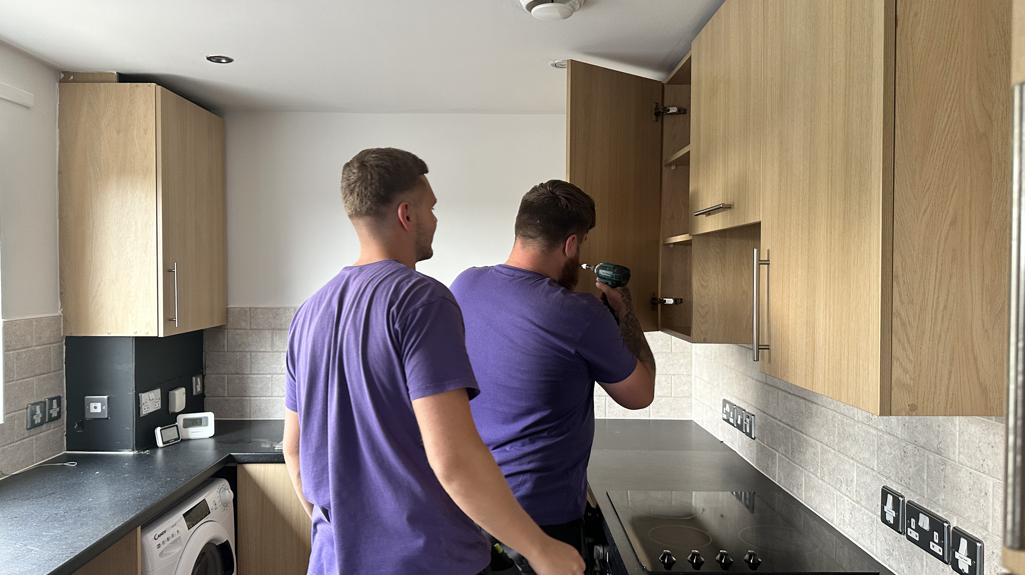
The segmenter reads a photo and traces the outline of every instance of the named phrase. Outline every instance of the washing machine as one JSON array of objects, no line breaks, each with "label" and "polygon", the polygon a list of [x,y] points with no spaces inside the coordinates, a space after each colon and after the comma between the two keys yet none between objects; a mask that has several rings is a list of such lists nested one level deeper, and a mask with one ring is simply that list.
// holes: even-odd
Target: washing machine
[{"label": "washing machine", "polygon": [[199,489],[142,529],[142,575],[236,575],[236,568],[233,493],[225,479],[212,479],[204,483]]}]

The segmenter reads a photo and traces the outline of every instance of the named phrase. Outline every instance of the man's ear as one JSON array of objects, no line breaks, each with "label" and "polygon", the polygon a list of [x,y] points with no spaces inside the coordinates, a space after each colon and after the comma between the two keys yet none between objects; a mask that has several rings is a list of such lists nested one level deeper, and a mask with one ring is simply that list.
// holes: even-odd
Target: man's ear
[{"label": "man's ear", "polygon": [[413,230],[413,211],[410,202],[400,202],[397,208],[397,216],[401,225],[407,230]]},{"label": "man's ear", "polygon": [[565,241],[563,247],[564,256],[571,258],[579,254],[580,245],[578,236],[575,234],[571,234]]}]

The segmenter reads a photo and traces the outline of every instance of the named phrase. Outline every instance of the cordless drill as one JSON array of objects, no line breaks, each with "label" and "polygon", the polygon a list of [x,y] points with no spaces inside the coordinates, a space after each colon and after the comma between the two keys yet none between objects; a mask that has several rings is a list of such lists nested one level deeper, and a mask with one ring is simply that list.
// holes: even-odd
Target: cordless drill
[{"label": "cordless drill", "polygon": [[630,271],[628,267],[610,263],[600,263],[593,266],[585,263],[580,266],[584,269],[589,269],[595,273],[599,282],[606,284],[615,289],[627,285],[630,278]]},{"label": "cordless drill", "polygon": [[[595,273],[598,281],[607,285],[614,289],[625,286],[628,282],[630,278],[630,271],[628,267],[610,263],[601,263],[592,266],[585,263],[580,266],[584,269],[589,269]],[[602,293],[602,299],[606,306],[616,319],[618,325],[619,319],[615,312],[607,300],[606,296]]]}]

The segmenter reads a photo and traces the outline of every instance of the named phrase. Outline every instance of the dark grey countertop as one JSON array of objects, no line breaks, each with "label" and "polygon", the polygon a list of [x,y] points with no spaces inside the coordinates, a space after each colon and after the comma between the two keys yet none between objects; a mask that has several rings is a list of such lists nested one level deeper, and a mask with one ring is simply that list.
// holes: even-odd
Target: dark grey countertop
[{"label": "dark grey countertop", "polygon": [[216,435],[209,439],[185,441],[166,447],[138,453],[66,453],[46,462],[51,463],[74,461],[78,466],[40,466],[0,481],[0,571],[8,575],[63,575],[72,573],[136,528],[152,519],[229,463],[284,463],[283,454],[273,446],[282,439],[283,421],[220,421],[216,422]]},{"label": "dark grey countertop", "polygon": [[[605,519],[606,533],[616,551],[616,563],[630,575],[645,575],[608,496],[607,491],[643,490],[648,491],[744,491],[793,499],[736,453],[692,421],[644,420],[598,420],[588,472],[588,482]],[[882,575],[894,574],[850,543],[844,549],[851,554],[841,559],[854,570],[878,572]],[[847,538],[798,503],[795,507],[803,515],[802,520],[815,522],[819,531],[836,540]],[[748,572],[737,568],[743,565],[734,564],[733,572]],[[710,572],[715,563],[704,566]]]},{"label": "dark grey countertop", "polygon": [[[0,567],[8,575],[69,575],[136,528],[146,523],[229,463],[283,463],[283,454],[273,446],[282,439],[283,421],[230,421],[218,420],[214,439],[186,441],[164,448],[134,454],[66,453],[46,463],[77,462],[77,467],[42,466],[0,481]],[[645,575],[605,492],[612,490],[721,491],[781,492],[780,488],[692,421],[598,420],[588,476],[589,482],[605,518],[607,534],[619,552],[616,557],[629,575]],[[893,574],[879,566],[882,575]]]}]

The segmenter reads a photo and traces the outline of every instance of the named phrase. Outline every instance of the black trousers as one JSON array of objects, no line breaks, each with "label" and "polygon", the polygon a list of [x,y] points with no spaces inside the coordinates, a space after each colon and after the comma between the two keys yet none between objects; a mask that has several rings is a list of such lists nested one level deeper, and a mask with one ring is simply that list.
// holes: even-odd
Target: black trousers
[{"label": "black trousers", "polygon": [[[545,534],[552,538],[565,543],[578,550],[585,562],[588,558],[584,546],[585,542],[584,531],[584,519],[580,518],[563,524],[551,525],[541,525],[540,527]],[[480,575],[515,573],[517,569],[498,569],[499,564],[504,565],[505,561],[493,555],[492,566],[484,570]],[[524,566],[526,562],[514,550],[507,548],[510,554],[518,558],[517,562]],[[495,539],[489,536],[490,540],[494,543]]]}]

